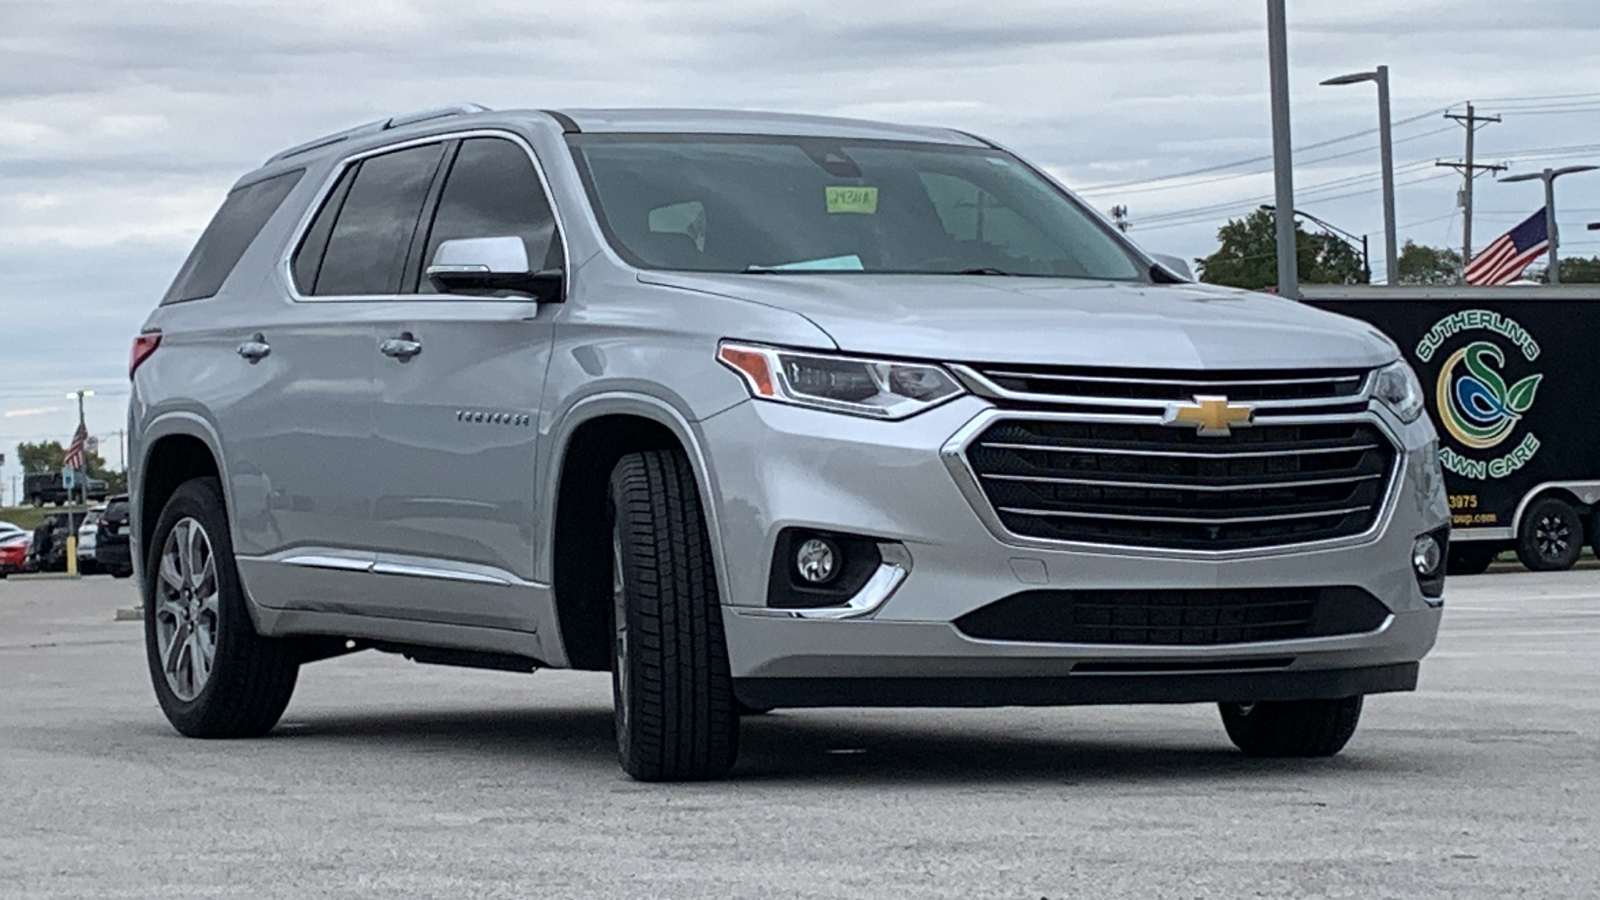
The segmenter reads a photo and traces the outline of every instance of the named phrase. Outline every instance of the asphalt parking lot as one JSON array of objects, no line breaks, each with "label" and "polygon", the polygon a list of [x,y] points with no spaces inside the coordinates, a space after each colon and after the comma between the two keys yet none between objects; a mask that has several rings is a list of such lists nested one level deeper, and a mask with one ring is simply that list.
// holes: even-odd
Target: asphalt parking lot
[{"label": "asphalt parking lot", "polygon": [[372,652],[308,666],[281,728],[262,741],[202,742],[180,739],[162,719],[146,679],[138,623],[113,621],[114,610],[137,602],[131,584],[105,579],[0,582],[0,896],[7,897],[1011,897],[1600,897],[1600,569],[1553,574],[1503,573],[1451,580],[1444,631],[1416,693],[1373,698],[1350,748],[1332,761],[1253,762],[1234,753],[1212,707],[781,712],[746,722],[744,753],[731,781],[706,785],[641,785],[625,779],[612,758],[607,676],[558,672],[518,675],[427,667]]}]

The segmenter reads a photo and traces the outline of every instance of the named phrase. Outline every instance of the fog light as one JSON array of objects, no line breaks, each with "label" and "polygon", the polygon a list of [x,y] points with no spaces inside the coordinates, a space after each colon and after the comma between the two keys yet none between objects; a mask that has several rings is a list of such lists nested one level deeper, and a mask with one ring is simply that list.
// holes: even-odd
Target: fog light
[{"label": "fog light", "polygon": [[840,569],[840,553],[836,546],[829,540],[814,537],[806,540],[799,546],[795,561],[797,570],[802,579],[811,585],[823,585],[832,580]]},{"label": "fog light", "polygon": [[1432,535],[1425,535],[1416,539],[1414,543],[1412,557],[1412,564],[1418,576],[1424,578],[1437,575],[1443,562],[1443,553],[1438,543]]}]

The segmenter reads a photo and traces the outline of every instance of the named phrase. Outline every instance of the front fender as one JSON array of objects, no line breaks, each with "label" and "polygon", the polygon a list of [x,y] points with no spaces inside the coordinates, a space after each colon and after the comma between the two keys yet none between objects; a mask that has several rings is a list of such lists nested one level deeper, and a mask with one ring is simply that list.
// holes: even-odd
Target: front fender
[{"label": "front fender", "polygon": [[[586,423],[608,415],[628,415],[648,420],[669,430],[685,450],[695,475],[709,531],[720,589],[726,597],[727,586],[718,510],[709,500],[717,495],[715,477],[704,449],[704,436],[679,399],[675,402],[661,396],[637,391],[615,389],[596,391],[580,398],[564,409],[541,444],[545,452],[539,469],[543,474],[538,495],[538,521],[555,524],[562,474],[562,465],[574,434]],[[536,556],[536,581],[553,583],[553,527],[536,530],[541,543]]]}]

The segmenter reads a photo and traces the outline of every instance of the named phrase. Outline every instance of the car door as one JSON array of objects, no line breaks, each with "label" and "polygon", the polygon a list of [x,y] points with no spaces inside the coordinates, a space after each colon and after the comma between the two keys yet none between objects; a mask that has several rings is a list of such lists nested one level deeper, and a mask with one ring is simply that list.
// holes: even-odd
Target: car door
[{"label": "car door", "polygon": [[563,265],[562,243],[535,158],[527,144],[509,136],[475,136],[462,139],[447,164],[447,172],[415,254],[417,293],[386,307],[394,314],[379,323],[379,340],[398,342],[405,351],[380,358],[377,378],[379,397],[370,476],[374,481],[373,532],[382,547],[375,571],[382,584],[372,599],[377,613],[468,625],[533,631],[533,560],[535,493],[534,467],[543,384],[553,340],[554,304],[540,304],[525,296],[486,297],[436,293],[422,271],[443,242],[452,239],[514,236],[522,238],[532,268],[557,268]]},{"label": "car door", "polygon": [[373,482],[369,475],[377,396],[375,376],[379,356],[374,321],[383,301],[399,296],[408,253],[445,149],[441,142],[375,153],[347,162],[292,255],[288,296],[255,333],[240,335],[238,364],[259,369],[260,386],[228,405],[223,430],[228,436],[230,481],[236,501],[241,573],[255,600],[269,607],[345,612],[357,609],[373,587],[369,573],[378,551],[370,528]]}]

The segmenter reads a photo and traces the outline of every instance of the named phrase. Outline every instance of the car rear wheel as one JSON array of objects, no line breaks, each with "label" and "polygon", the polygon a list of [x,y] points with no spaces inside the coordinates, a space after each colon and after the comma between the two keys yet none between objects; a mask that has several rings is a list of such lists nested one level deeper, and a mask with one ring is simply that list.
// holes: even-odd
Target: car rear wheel
[{"label": "car rear wheel", "polygon": [[1347,743],[1357,727],[1363,703],[1361,696],[1329,700],[1268,701],[1250,703],[1219,703],[1223,724],[1234,745],[1246,755],[1260,757],[1325,757],[1337,754]]},{"label": "car rear wheel", "polygon": [[291,646],[257,634],[247,611],[234,560],[220,483],[214,478],[199,478],[182,484],[167,502],[153,531],[143,584],[147,657],[157,698],[168,719],[181,734],[199,738],[259,737],[272,729],[288,704],[297,679],[299,661]]},{"label": "car rear wheel", "polygon": [[613,600],[613,640],[611,644],[616,735],[620,764],[631,777],[644,781],[706,780],[724,777],[737,757],[738,721],[721,618],[721,609],[708,533],[691,467],[682,451],[651,451],[624,456],[612,472],[609,489],[612,518]]},{"label": "car rear wheel", "polygon": [[1569,503],[1556,497],[1545,497],[1534,502],[1526,510],[1518,527],[1517,556],[1526,568],[1533,571],[1562,571],[1572,568],[1581,556],[1584,540],[1583,526],[1577,510]]}]

